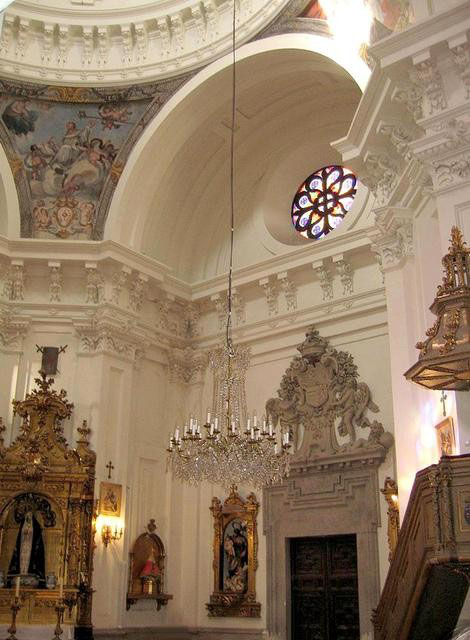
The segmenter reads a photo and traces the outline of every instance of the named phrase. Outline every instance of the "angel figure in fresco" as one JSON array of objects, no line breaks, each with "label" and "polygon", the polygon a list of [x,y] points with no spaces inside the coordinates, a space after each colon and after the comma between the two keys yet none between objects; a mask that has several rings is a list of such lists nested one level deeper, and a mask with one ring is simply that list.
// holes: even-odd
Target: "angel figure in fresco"
[{"label": "angel figure in fresco", "polygon": [[44,179],[46,169],[57,152],[58,148],[53,139],[50,139],[47,143],[30,145],[30,151],[26,156],[24,160],[25,168],[31,172],[32,180],[41,181]]},{"label": "angel figure in fresco", "polygon": [[100,138],[93,138],[86,146],[80,156],[69,169],[63,183],[63,189],[65,194],[71,194],[79,190],[83,187],[92,187],[101,184],[105,178],[110,168],[116,152],[113,144],[109,142],[104,143]]},{"label": "angel figure in fresco", "polygon": [[2,119],[6,127],[17,136],[25,136],[34,131],[36,122],[38,115],[35,111],[31,110],[29,101],[24,99],[20,99],[12,102],[6,107],[2,115]]},{"label": "angel figure in fresco", "polygon": [[125,104],[115,104],[107,103],[100,105],[98,110],[103,128],[111,130],[120,128],[122,124],[129,124],[129,118],[132,114]]}]

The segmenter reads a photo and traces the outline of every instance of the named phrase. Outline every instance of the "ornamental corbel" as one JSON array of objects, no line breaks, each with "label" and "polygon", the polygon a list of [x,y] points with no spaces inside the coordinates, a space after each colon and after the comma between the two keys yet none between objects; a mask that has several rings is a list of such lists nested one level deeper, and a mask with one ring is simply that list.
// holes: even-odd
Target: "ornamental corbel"
[{"label": "ornamental corbel", "polygon": [[112,283],[111,302],[119,307],[121,300],[121,294],[127,283],[132,270],[124,264],[120,270],[113,275],[112,279]]},{"label": "ornamental corbel", "polygon": [[396,207],[383,207],[375,211],[375,230],[369,236],[372,242],[372,250],[376,253],[380,253],[382,264],[384,269],[399,266],[405,259],[414,255],[413,236],[413,213],[408,209]]},{"label": "ornamental corbel", "polygon": [[426,51],[420,55],[413,58],[413,68],[410,69],[409,73],[411,81],[421,87],[426,98],[427,110],[429,116],[444,110],[447,106],[447,99],[444,90],[441,74],[437,67],[436,61],[431,58],[430,52]]},{"label": "ornamental corbel", "polygon": [[297,308],[297,288],[294,282],[290,279],[287,271],[276,274],[285,298],[287,311],[295,311]]},{"label": "ornamental corbel", "polygon": [[104,279],[98,269],[98,266],[96,262],[85,262],[86,280],[86,304],[99,304],[105,300],[105,286]]},{"label": "ornamental corbel", "polygon": [[449,47],[452,54],[452,59],[455,70],[463,86],[466,100],[470,99],[470,45],[468,41],[467,35],[466,33],[457,38],[449,41]]},{"label": "ornamental corbel", "polygon": [[377,133],[386,137],[389,139],[395,149],[397,154],[407,160],[411,160],[410,144],[417,136],[415,131],[411,131],[409,127],[403,125],[402,121],[385,120],[380,120],[377,126]]},{"label": "ornamental corbel", "polygon": [[149,278],[146,274],[138,273],[130,285],[129,292],[129,303],[128,305],[131,310],[135,312],[140,312],[144,301]]},{"label": "ornamental corbel", "polygon": [[324,261],[317,261],[312,263],[312,267],[319,281],[322,292],[322,296],[324,301],[333,299],[333,278],[331,270]]},{"label": "ornamental corbel", "polygon": [[[148,35],[146,25],[143,23],[135,24],[135,31],[137,51],[137,57],[138,61],[142,61],[146,60],[148,51]],[[160,26],[160,19],[159,21],[159,28]]]},{"label": "ornamental corbel", "polygon": [[170,21],[170,26],[171,32],[173,36],[175,44],[175,49],[184,50],[184,24],[183,15],[181,11],[176,14],[171,16]]},{"label": "ornamental corbel", "polygon": [[236,324],[239,325],[244,324],[246,320],[246,304],[244,299],[237,288],[232,288],[232,295],[233,307],[235,314]]},{"label": "ornamental corbel", "polygon": [[24,261],[16,259],[17,260],[11,260],[10,267],[7,271],[4,278],[3,296],[10,301],[19,301],[24,300],[25,284]]},{"label": "ornamental corbel", "polygon": [[45,23],[44,26],[42,36],[42,42],[41,59],[44,64],[49,64],[51,60],[54,47],[54,23]]},{"label": "ornamental corbel", "polygon": [[343,296],[352,295],[354,290],[353,283],[353,269],[350,263],[345,258],[343,254],[339,254],[333,257],[333,264],[338,272],[343,289]]},{"label": "ornamental corbel", "polygon": [[84,26],[82,30],[82,66],[86,67],[90,66],[92,62],[94,45],[93,40],[93,27],[88,26]]},{"label": "ornamental corbel", "polygon": [[168,16],[164,16],[158,19],[158,29],[160,38],[161,46],[161,50],[162,56],[166,57],[170,55],[171,49],[171,38],[170,21]]},{"label": "ornamental corbel", "polygon": [[69,29],[69,25],[59,25],[58,36],[58,48],[57,61],[58,65],[65,65],[67,62],[69,46],[70,42]]},{"label": "ornamental corbel", "polygon": [[49,261],[48,265],[50,273],[49,286],[49,296],[50,302],[60,302],[62,294],[62,283],[63,281],[61,269],[61,263],[54,261]]},{"label": "ornamental corbel", "polygon": [[30,320],[15,316],[12,311],[8,306],[5,305],[0,307],[0,345],[9,349],[22,350],[23,342],[24,337],[27,335],[30,324]]},{"label": "ornamental corbel", "polygon": [[30,32],[30,21],[22,18],[18,23],[17,32],[17,39],[15,53],[15,57],[19,58],[23,58],[25,54],[29,32]]},{"label": "ornamental corbel", "polygon": [[265,295],[268,311],[269,316],[277,315],[279,311],[278,301],[279,293],[278,288],[275,283],[270,281],[269,277],[266,277],[259,280],[259,285],[263,290]]},{"label": "ornamental corbel", "polygon": [[207,23],[205,11],[203,2],[201,1],[191,8],[192,15],[195,21],[199,44],[203,44],[206,40],[207,36]]},{"label": "ornamental corbel", "polygon": [[221,330],[224,328],[226,321],[226,317],[228,308],[228,304],[227,300],[225,296],[223,297],[219,293],[211,296],[210,300],[214,305],[216,310],[218,322],[218,329]]},{"label": "ornamental corbel", "polygon": [[364,157],[364,161],[366,169],[366,173],[371,179],[370,187],[380,205],[385,205],[389,200],[398,181],[400,173],[398,163],[385,151],[367,151]]},{"label": "ornamental corbel", "polygon": [[109,54],[109,36],[107,27],[99,27],[97,31],[98,39],[97,37],[98,47],[97,46],[98,54],[98,65],[104,65],[107,63]]},{"label": "ornamental corbel", "polygon": [[14,16],[8,14],[4,16],[0,44],[0,52],[2,55],[6,55],[10,48],[13,38]]},{"label": "ornamental corbel", "polygon": [[133,39],[132,37],[131,24],[121,25],[122,51],[122,62],[126,65],[132,62],[133,48]]}]

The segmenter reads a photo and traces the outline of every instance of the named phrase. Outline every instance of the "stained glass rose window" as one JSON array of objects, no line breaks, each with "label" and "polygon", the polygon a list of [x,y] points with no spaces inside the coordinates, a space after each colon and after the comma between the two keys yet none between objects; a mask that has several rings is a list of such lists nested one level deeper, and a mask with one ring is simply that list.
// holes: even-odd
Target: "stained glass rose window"
[{"label": "stained glass rose window", "polygon": [[292,219],[295,229],[306,238],[315,239],[321,238],[340,225],[353,203],[356,192],[356,176],[349,170],[341,166],[334,165],[324,167],[316,171],[308,177],[298,190],[294,198],[292,206]]}]

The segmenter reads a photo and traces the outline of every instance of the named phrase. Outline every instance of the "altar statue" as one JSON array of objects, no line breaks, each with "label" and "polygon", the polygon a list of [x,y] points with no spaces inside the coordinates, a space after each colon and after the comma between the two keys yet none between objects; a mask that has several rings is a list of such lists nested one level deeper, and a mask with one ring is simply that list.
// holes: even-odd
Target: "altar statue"
[{"label": "altar statue", "polygon": [[41,526],[31,511],[26,511],[17,536],[15,547],[9,567],[9,577],[11,581],[17,576],[21,576],[21,584],[34,587],[45,587],[45,562],[44,545]]}]

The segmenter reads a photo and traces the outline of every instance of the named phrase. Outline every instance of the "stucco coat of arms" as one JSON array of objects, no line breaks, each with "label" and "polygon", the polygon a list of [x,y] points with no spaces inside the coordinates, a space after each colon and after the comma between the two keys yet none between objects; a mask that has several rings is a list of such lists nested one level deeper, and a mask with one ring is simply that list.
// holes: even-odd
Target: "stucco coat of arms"
[{"label": "stucco coat of arms", "polygon": [[266,404],[266,413],[275,425],[279,424],[293,434],[297,449],[296,457],[302,459],[325,457],[365,448],[382,448],[386,450],[393,444],[393,436],[385,431],[381,423],[369,416],[380,411],[373,401],[369,387],[365,382],[358,382],[359,373],[350,353],[337,350],[331,347],[328,340],[320,336],[318,331],[311,327],[304,342],[297,348],[301,355],[294,358],[282,378],[277,398],[271,398]]}]

